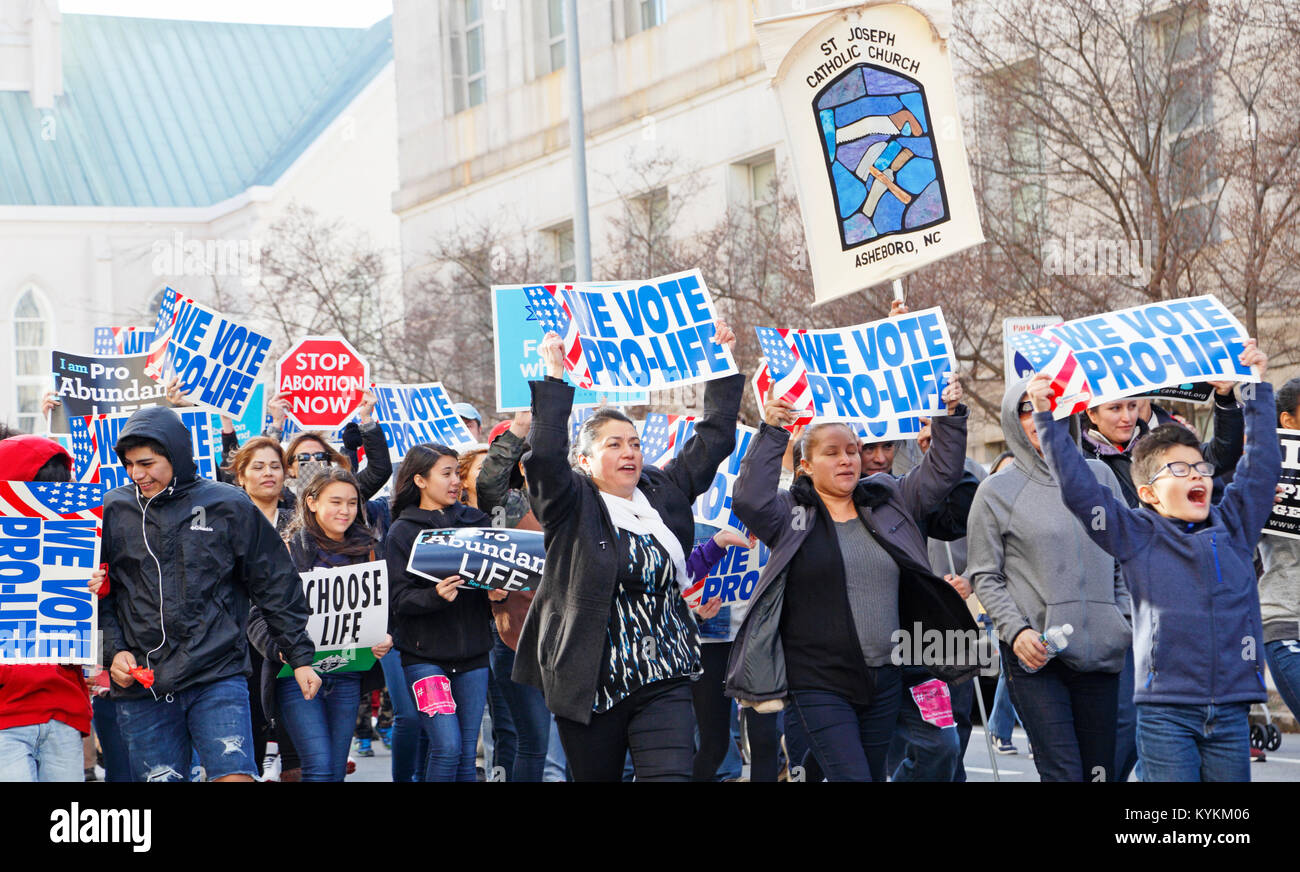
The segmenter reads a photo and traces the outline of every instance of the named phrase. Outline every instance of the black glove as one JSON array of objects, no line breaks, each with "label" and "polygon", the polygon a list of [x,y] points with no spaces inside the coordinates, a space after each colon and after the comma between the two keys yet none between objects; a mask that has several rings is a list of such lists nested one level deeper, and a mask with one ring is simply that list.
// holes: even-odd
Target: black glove
[{"label": "black glove", "polygon": [[362,437],[359,426],[354,420],[346,424],[340,432],[343,445],[346,449],[355,454],[358,449],[362,447],[363,443]]}]

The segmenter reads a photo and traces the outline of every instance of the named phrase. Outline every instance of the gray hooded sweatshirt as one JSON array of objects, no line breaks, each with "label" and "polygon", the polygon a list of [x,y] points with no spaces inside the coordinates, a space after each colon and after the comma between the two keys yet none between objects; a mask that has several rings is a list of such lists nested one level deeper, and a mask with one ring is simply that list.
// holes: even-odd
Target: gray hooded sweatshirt
[{"label": "gray hooded sweatshirt", "polygon": [[[1002,401],[1001,422],[1005,438],[1014,456],[1014,463],[980,483],[968,519],[968,575],[1000,638],[1010,646],[1026,627],[1040,634],[1051,625],[1070,623],[1074,629],[1067,648],[1058,656],[1075,671],[1120,672],[1131,641],[1131,628],[1123,615],[1131,612],[1129,594],[1112,557],[1091,541],[1081,524],[1064,506],[1058,485],[1043,457],[1034,449],[1022,427],[1017,409],[1029,381],[1026,377],[1009,386]],[[1087,463],[1099,482],[1123,499],[1118,480],[1105,464],[1091,459]]]}]

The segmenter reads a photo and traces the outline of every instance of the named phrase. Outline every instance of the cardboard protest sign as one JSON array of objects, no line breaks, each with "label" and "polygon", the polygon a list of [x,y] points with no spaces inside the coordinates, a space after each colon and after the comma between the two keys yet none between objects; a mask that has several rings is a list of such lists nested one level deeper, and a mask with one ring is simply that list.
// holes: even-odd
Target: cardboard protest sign
[{"label": "cardboard protest sign", "polygon": [[817,10],[754,21],[755,32],[783,113],[818,304],[896,278],[983,241],[963,142],[947,40],[952,18],[949,0],[904,0],[895,3]]},{"label": "cardboard protest sign", "polygon": [[[74,479],[81,482],[96,482],[104,486],[105,491],[131,482],[114,449],[122,428],[131,416],[131,412],[108,415],[80,416],[71,420]],[[214,450],[211,434],[213,430],[207,410],[190,407],[174,408],[190,435],[193,455],[199,476],[215,481],[220,447],[219,438]],[[219,437],[219,424],[215,429]]]},{"label": "cardboard protest sign", "polygon": [[373,384],[371,389],[376,398],[374,417],[384,432],[393,465],[398,464],[412,445],[431,442],[459,449],[479,444],[452,408],[450,397],[440,382],[414,385],[386,384]]},{"label": "cardboard protest sign", "polygon": [[0,664],[57,663],[92,665],[98,660],[97,598],[86,587],[100,560],[103,490],[97,483],[0,482],[0,551],[5,557],[0,566]]},{"label": "cardboard protest sign", "polygon": [[343,338],[306,337],[293,345],[277,363],[276,374],[277,390],[288,403],[287,416],[304,429],[334,429],[343,425],[359,407],[370,382],[368,362]]},{"label": "cardboard protest sign", "polygon": [[1202,403],[1209,400],[1214,391],[1213,386],[1206,382],[1197,382],[1166,387],[1145,393],[1136,395],[1140,398],[1165,399],[1196,403]]},{"label": "cardboard protest sign", "polygon": [[[702,641],[727,641],[734,638],[743,619],[762,571],[770,557],[770,549],[760,541],[754,548],[729,546],[724,555],[705,578],[698,580],[682,594],[690,606],[695,607],[720,596],[722,604],[718,614],[713,618],[699,622],[699,633]],[[715,527],[697,521],[695,545],[700,545],[719,530]]]},{"label": "cardboard protest sign", "polygon": [[694,417],[683,415],[668,415],[661,413],[651,413],[639,427],[643,463],[663,468],[677,453],[694,432]]},{"label": "cardboard protest sign", "polygon": [[1011,341],[1011,337],[1018,334],[1036,331],[1044,327],[1063,323],[1062,317],[1050,316],[1032,316],[1010,317],[1003,319],[1004,383],[1008,385],[1033,372],[1033,368],[1023,356],[1017,352]]},{"label": "cardboard protest sign", "polygon": [[[265,413],[265,384],[259,383],[253,389],[243,415],[232,419],[236,437],[241,446],[251,438],[261,435],[263,429]],[[210,417],[209,428],[213,456],[222,459],[222,449],[221,416],[213,413]]]},{"label": "cardboard protest sign", "polygon": [[95,327],[94,332],[94,351],[96,355],[128,354],[147,353],[153,344],[154,332],[149,328],[126,327]]},{"label": "cardboard protest sign", "polygon": [[1249,334],[1232,313],[1212,295],[1139,305],[1128,309],[1080,319],[1014,336],[1010,340],[1036,371],[1052,375],[1055,395],[1053,414],[1057,420],[1091,407],[1165,387],[1205,380],[1259,382],[1257,369],[1243,366],[1238,362]]},{"label": "cardboard protest sign", "polygon": [[[376,661],[370,648],[384,641],[387,633],[389,587],[386,561],[378,560],[341,567],[316,568],[300,574],[309,611],[307,630],[316,648],[313,666],[319,672],[361,672],[371,668]],[[292,669],[286,664],[279,673],[280,678],[292,676]]]},{"label": "cardboard protest sign", "polygon": [[[546,372],[539,350],[545,331],[539,319],[530,307],[524,286],[492,286],[492,293],[496,379],[496,399],[498,412],[511,412],[530,409],[531,393],[527,381],[544,379]],[[606,403],[621,405],[639,405],[648,402],[648,394],[643,391],[595,391],[577,386],[573,405],[575,409],[600,405]],[[571,374],[566,370],[565,379],[576,386]]]},{"label": "cardboard protest sign", "polygon": [[1277,433],[1282,449],[1282,473],[1279,483],[1282,488],[1282,502],[1272,505],[1272,513],[1264,528],[1264,533],[1293,538],[1300,538],[1300,430],[1277,429]]},{"label": "cardboard protest sign", "polygon": [[752,440],[757,434],[757,430],[741,425],[736,425],[736,446],[732,453],[716,471],[713,483],[694,503],[693,510],[696,522],[747,534],[748,530],[734,514],[731,507],[734,484],[744,457]]},{"label": "cardboard protest sign", "polygon": [[154,380],[165,384],[175,377],[180,378],[180,390],[193,403],[236,418],[242,415],[261,371],[272,342],[271,337],[260,334],[168,288],[168,293],[175,296],[175,312],[167,326],[154,336],[146,372]]},{"label": "cardboard protest sign", "polygon": [[511,591],[534,590],[540,584],[544,568],[545,552],[542,532],[507,528],[485,527],[471,527],[439,530],[423,530],[417,535],[408,560],[407,571],[436,583],[455,574],[471,587]]},{"label": "cardboard protest sign", "polygon": [[[794,427],[809,424],[814,419],[811,413],[812,401],[806,377],[796,370],[787,371],[783,380],[778,382],[773,378],[766,358],[761,358],[760,363],[750,383],[754,392],[756,405],[761,414],[766,404],[769,390],[773,390],[773,396],[790,403],[792,408],[806,413],[798,416],[786,429],[793,432]],[[776,333],[784,344],[791,331],[777,328]]]},{"label": "cardboard protest sign", "polygon": [[873,440],[916,437],[922,426],[918,418],[947,414],[940,396],[957,361],[941,310],[933,308],[856,326],[823,330],[780,330],[762,327],[755,328],[773,378],[778,382],[807,380],[799,390],[811,396],[811,407],[815,421],[859,421]]},{"label": "cardboard protest sign", "polygon": [[145,374],[148,355],[108,356],[87,356],[54,350],[52,354],[52,371],[54,375],[55,393],[61,403],[51,411],[50,430],[56,433],[70,433],[70,418],[79,416],[133,411],[150,406],[173,406],[166,398],[165,388]]},{"label": "cardboard protest sign", "polygon": [[658,389],[707,381],[738,372],[730,351],[713,341],[716,310],[698,269],[643,281],[524,287],[530,310],[545,331],[554,331],[565,340],[565,365],[578,386],[599,390]]}]

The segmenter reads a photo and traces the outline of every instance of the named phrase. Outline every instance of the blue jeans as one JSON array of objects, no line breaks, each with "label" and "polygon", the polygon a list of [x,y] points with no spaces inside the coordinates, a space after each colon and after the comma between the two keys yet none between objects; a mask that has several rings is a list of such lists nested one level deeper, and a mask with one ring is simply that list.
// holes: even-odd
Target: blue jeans
[{"label": "blue jeans", "polygon": [[391,764],[393,783],[423,782],[425,767],[422,763],[428,759],[428,740],[421,728],[419,712],[410,687],[405,678],[399,650],[394,647],[380,661],[393,709],[391,740],[392,752]]},{"label": "blue jeans", "polygon": [[209,780],[231,775],[254,776],[257,770],[253,747],[249,696],[247,680],[240,675],[184,689],[157,699],[150,698],[114,701],[136,781],[187,781],[193,756],[197,757]]},{"label": "blue jeans", "polygon": [[1133,650],[1131,645],[1126,652],[1125,662],[1120,674],[1117,707],[1115,780],[1119,782],[1127,782],[1130,774],[1136,769],[1138,780],[1143,780],[1136,737],[1137,709],[1134,701],[1135,683],[1135,667]]},{"label": "blue jeans", "polygon": [[518,745],[518,737],[513,715],[509,705],[496,680],[489,660],[489,669],[487,681],[487,704],[480,735],[484,750],[485,765],[490,765],[489,780],[506,781],[514,766]]},{"label": "blue jeans", "polygon": [[989,719],[989,728],[993,737],[1011,739],[1015,723],[1019,720],[1010,696],[1004,667],[1000,672],[994,698],[992,710]]},{"label": "blue jeans", "polygon": [[898,667],[886,666],[872,669],[875,680],[874,696],[868,705],[858,705],[837,694],[812,690],[790,690],[792,716],[799,721],[811,750],[827,779],[832,782],[886,782],[886,758],[900,705],[902,681]]},{"label": "blue jeans", "polygon": [[115,704],[107,695],[96,695],[92,698],[93,718],[93,726],[102,748],[105,773],[105,782],[112,783],[128,782],[132,780],[132,771],[126,746],[118,721]]},{"label": "blue jeans", "polygon": [[512,768],[507,773],[507,780],[514,782],[542,782],[550,735],[551,716],[541,692],[535,688],[512,681],[510,677],[516,653],[497,637],[490,655],[490,668],[500,692],[508,708],[514,725],[517,741]]},{"label": "blue jeans", "polygon": [[569,779],[567,771],[567,760],[553,714],[550,719],[548,746],[544,772],[544,780],[548,782],[567,782]]},{"label": "blue jeans", "polygon": [[1153,703],[1139,703],[1137,707],[1137,745],[1143,768],[1141,777],[1144,782],[1250,782],[1249,704],[1189,705]]},{"label": "blue jeans", "polygon": [[1037,672],[1027,673],[1010,647],[1002,643],[1003,662],[1006,666],[1009,688],[1033,748],[1035,766],[1042,782],[1104,782],[1113,780],[1114,773],[1110,768],[1116,758],[1115,749],[1117,698],[1120,679],[1118,674],[1075,671],[1058,658],[1053,658]]},{"label": "blue jeans", "polygon": [[1269,668],[1279,693],[1294,715],[1300,718],[1300,643],[1296,640],[1265,642],[1264,649]]},{"label": "blue jeans", "polygon": [[345,779],[347,758],[361,696],[361,673],[322,674],[322,685],[312,700],[305,700],[296,680],[292,677],[276,679],[275,693],[280,716],[300,757],[303,782],[341,782]]},{"label": "blue jeans", "polygon": [[[899,704],[896,728],[889,749],[888,763],[893,772],[892,780],[896,782],[952,782],[957,780],[961,758],[961,738],[956,726],[940,728],[925,721],[911,693],[912,686],[934,679],[926,669],[917,667],[903,667],[899,693]],[[949,688],[954,714],[962,700],[966,702],[968,714],[973,687],[965,687],[963,694],[954,693],[950,684]],[[964,768],[960,773],[964,781]]]},{"label": "blue jeans", "polygon": [[0,782],[84,782],[82,734],[75,728],[58,720],[51,719],[43,723],[0,729]]},{"label": "blue jeans", "polygon": [[426,663],[407,663],[403,668],[408,694],[412,685],[428,676],[439,675],[448,677],[456,707],[455,715],[420,713],[421,727],[429,742],[425,782],[476,782],[475,765],[477,740],[486,701],[488,669],[484,667],[463,672],[449,673],[438,666]]}]

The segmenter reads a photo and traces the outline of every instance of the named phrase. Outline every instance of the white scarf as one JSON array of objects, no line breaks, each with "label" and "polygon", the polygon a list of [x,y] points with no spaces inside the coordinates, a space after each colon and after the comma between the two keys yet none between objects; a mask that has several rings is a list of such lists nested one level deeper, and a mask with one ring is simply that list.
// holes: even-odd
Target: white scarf
[{"label": "white scarf", "polygon": [[652,535],[667,553],[674,566],[678,585],[683,592],[690,585],[683,553],[680,542],[664,523],[660,515],[638,487],[630,500],[603,491],[599,491],[609,511],[614,526],[637,535]]}]

